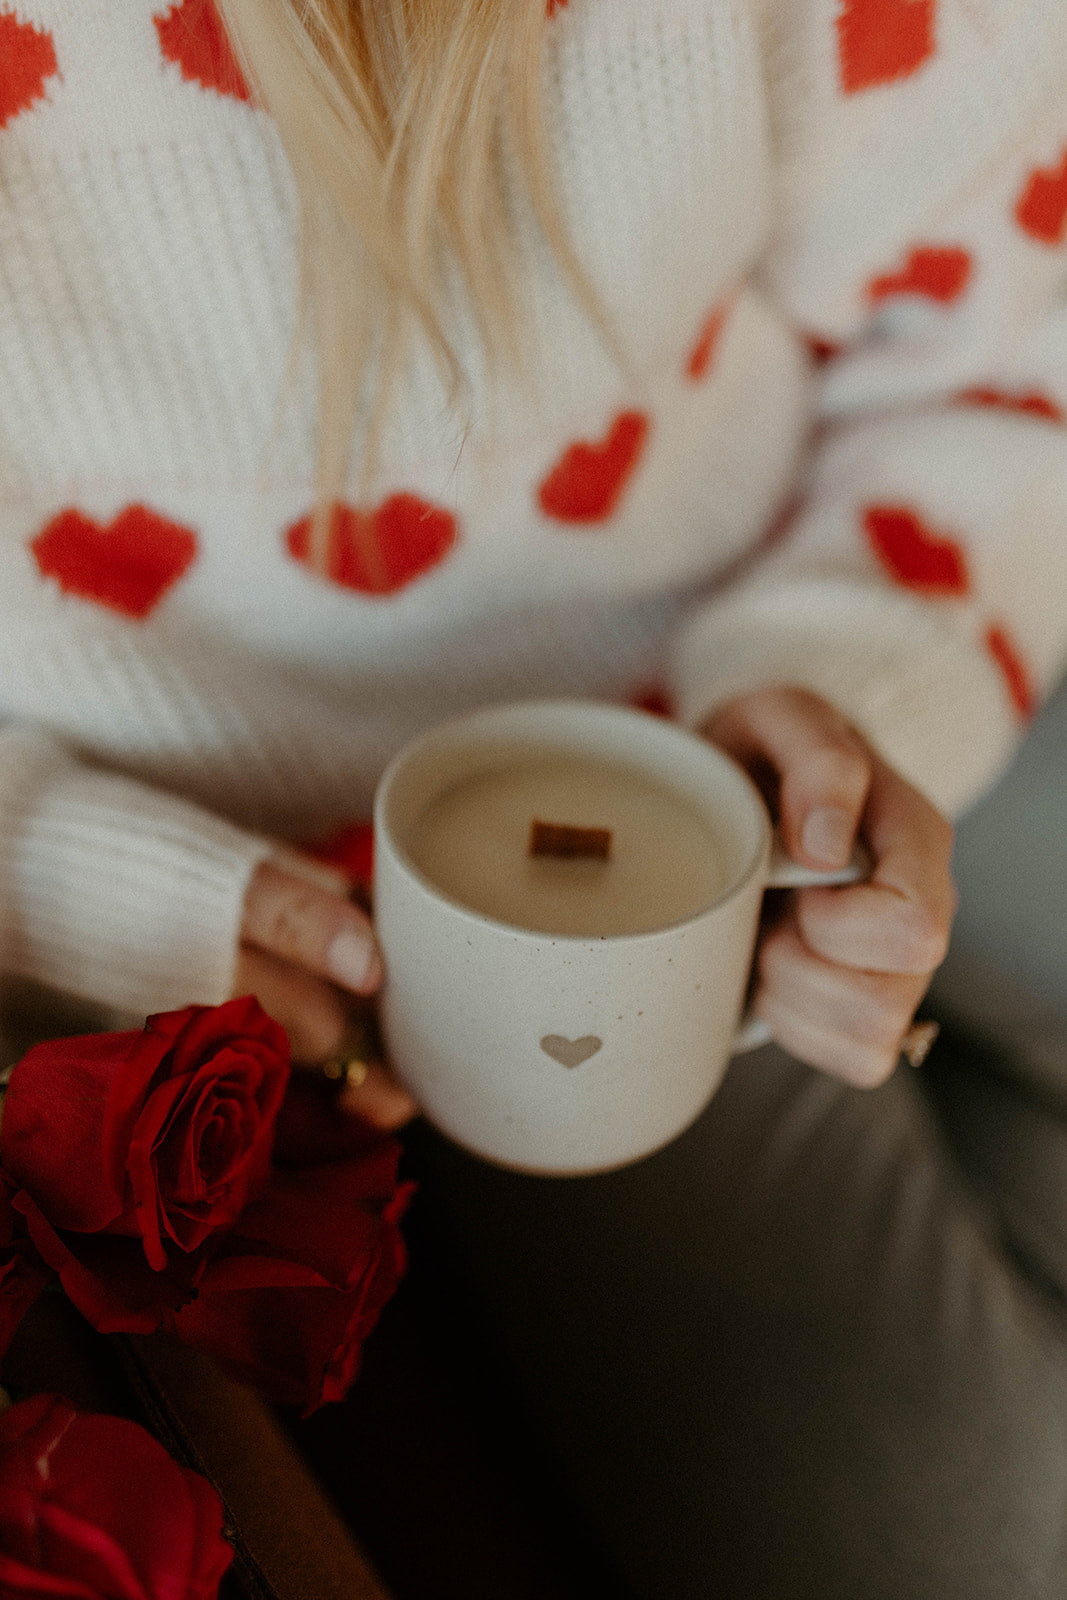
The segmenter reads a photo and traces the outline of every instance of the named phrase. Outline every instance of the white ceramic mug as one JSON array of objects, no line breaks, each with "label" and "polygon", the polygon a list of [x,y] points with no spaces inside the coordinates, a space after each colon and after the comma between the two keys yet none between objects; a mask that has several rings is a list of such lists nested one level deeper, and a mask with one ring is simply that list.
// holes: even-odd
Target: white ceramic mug
[{"label": "white ceramic mug", "polygon": [[[859,861],[838,872],[818,873],[795,864],[775,845],[763,799],[745,772],[707,741],[659,717],[584,700],[494,705],[439,725],[399,752],[380,782],[375,803],[374,913],[386,969],[380,1019],[391,1062],[431,1122],[463,1147],[496,1163],[524,1171],[558,1175],[592,1173],[624,1165],[665,1145],[692,1122],[714,1094],[732,1055],[768,1037],[756,1018],[739,1025],[764,889],[851,881],[864,874]],[[724,890],[696,914],[653,932],[564,937],[531,931],[480,914],[445,894],[415,867],[408,850],[426,807],[458,781],[526,754],[600,759],[646,775],[697,809],[724,856]]]}]

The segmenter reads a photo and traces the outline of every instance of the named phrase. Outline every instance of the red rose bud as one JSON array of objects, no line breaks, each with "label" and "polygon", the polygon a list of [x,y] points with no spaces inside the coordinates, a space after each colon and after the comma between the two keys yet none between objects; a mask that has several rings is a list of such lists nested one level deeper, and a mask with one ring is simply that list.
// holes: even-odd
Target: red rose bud
[{"label": "red rose bud", "polygon": [[[250,996],[215,1007],[191,1007],[150,1017],[143,1030],[58,1039],[37,1045],[18,1063],[11,1076],[0,1124],[0,1160],[55,1235],[105,1235],[140,1239],[149,1267],[162,1273],[175,1253],[195,1252],[214,1232],[228,1227],[267,1179],[276,1117],[289,1079],[289,1050],[285,1033]],[[46,1259],[51,1258],[37,1235],[45,1230],[30,1227]]]},{"label": "red rose bud", "polygon": [[15,1405],[0,1417],[0,1594],[27,1600],[214,1600],[234,1552],[222,1537],[223,1515],[219,1495],[203,1477],[176,1464],[146,1430],[125,1419],[77,1412],[56,1396],[38,1395]]},{"label": "red rose bud", "polygon": [[211,1354],[236,1376],[276,1402],[303,1407],[305,1415],[324,1402],[343,1398],[357,1373],[363,1344],[404,1270],[406,1258],[398,1224],[413,1189],[395,1182],[399,1148],[392,1139],[384,1139],[359,1159],[274,1174],[265,1195],[246,1209],[233,1231],[217,1241],[194,1300],[180,1311],[175,1324],[179,1337]]}]

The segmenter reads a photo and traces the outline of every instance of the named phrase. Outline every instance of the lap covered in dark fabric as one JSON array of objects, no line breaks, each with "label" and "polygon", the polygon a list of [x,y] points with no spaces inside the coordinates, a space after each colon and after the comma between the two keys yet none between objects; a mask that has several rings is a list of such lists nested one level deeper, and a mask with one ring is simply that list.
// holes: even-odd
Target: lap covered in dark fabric
[{"label": "lap covered in dark fabric", "polygon": [[[979,1184],[939,1110],[955,1097],[957,1123],[994,1128],[980,1105],[989,1074],[979,1061],[967,1079],[971,1041],[948,1030],[921,1075],[904,1068],[873,1094],[852,1090],[769,1049],[737,1062],[703,1118],[665,1151],[624,1171],[582,1180],[543,1180],[493,1170],[417,1126],[409,1145],[439,1237],[488,1315],[539,1434],[628,1591],[641,1600],[747,1600],[763,1595],[815,1600],[1044,1600],[1067,1593],[1067,1348],[1056,1295],[1026,1270],[991,1183]],[[1067,1123],[1054,1099],[1035,1100],[1026,1070],[997,1082],[1028,1108],[1048,1164],[1067,1157]]]}]

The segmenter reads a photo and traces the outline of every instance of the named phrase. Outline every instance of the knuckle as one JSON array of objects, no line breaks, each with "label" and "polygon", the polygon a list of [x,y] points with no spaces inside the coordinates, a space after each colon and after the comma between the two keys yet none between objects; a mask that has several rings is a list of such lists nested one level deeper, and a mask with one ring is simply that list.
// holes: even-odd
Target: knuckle
[{"label": "knuckle", "polygon": [[785,686],[771,686],[762,691],[771,703],[789,715],[802,717],[813,726],[832,731],[834,735],[844,736],[853,733],[851,726],[836,706],[813,690],[793,684]]},{"label": "knuckle", "polygon": [[320,968],[332,941],[345,924],[356,926],[360,923],[360,913],[346,901],[314,883],[298,878],[269,864],[255,878],[246,900],[241,936],[255,946],[305,967]]},{"label": "knuckle", "polygon": [[874,1088],[886,1081],[895,1069],[899,1053],[899,1041],[903,1025],[886,1027],[875,1022],[866,1029],[853,1027],[841,1028],[835,1033],[832,1046],[827,1046],[827,1059],[821,1064],[848,1083],[858,1088]]},{"label": "knuckle", "polygon": [[787,977],[790,968],[795,967],[799,950],[799,939],[788,924],[783,924],[768,932],[763,938],[758,949],[756,966],[759,979],[768,987],[773,987]]},{"label": "knuckle", "polygon": [[780,714],[782,708],[788,701],[792,692],[778,685],[764,684],[737,697],[729,703],[730,708],[748,717],[763,720]]},{"label": "knuckle", "polygon": [[898,1054],[897,1047],[837,1030],[828,1030],[812,1025],[810,1019],[799,1019],[787,1009],[768,1006],[767,1012],[776,1036],[785,1047],[817,1069],[855,1088],[873,1089],[885,1082],[895,1069]]},{"label": "knuckle", "polygon": [[849,1065],[849,1081],[860,1089],[875,1089],[886,1083],[896,1069],[898,1052],[895,1048],[891,1050],[854,1046],[851,1055]]},{"label": "knuckle", "polygon": [[831,795],[853,803],[861,800],[866,791],[870,776],[869,758],[859,742],[846,731],[836,739],[825,738],[812,748],[806,760],[803,778],[805,786],[822,794]]},{"label": "knuckle", "polygon": [[418,1109],[413,1103],[409,1104],[398,1099],[375,1107],[373,1119],[378,1127],[388,1132],[398,1131],[414,1118]]},{"label": "knuckle", "polygon": [[918,901],[905,901],[898,910],[898,936],[901,958],[904,969],[925,972],[931,971],[943,961],[947,953],[951,926],[951,916],[932,904]]},{"label": "knuckle", "polygon": [[300,1047],[301,1058],[310,1061],[326,1060],[340,1049],[344,1033],[344,1015],[324,987],[322,993],[306,999],[301,1009],[299,1021]]},{"label": "knuckle", "polygon": [[870,1050],[879,1055],[894,1051],[911,1015],[910,997],[902,995],[900,982],[889,976],[855,973],[850,973],[846,990],[842,993],[837,1014],[839,1026],[848,1037],[852,1049],[860,1051]]},{"label": "knuckle", "polygon": [[312,891],[293,886],[273,899],[265,920],[265,931],[271,943],[288,950],[303,950],[314,941],[318,923],[316,899]]}]

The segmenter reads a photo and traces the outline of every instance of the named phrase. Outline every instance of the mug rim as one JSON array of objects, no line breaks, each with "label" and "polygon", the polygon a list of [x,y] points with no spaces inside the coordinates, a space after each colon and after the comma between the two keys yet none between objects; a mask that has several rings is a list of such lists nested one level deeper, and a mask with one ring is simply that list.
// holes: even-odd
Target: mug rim
[{"label": "mug rim", "polygon": [[[742,896],[770,859],[772,829],[765,801],[751,777],[731,756],[690,729],[635,707],[576,696],[490,702],[433,724],[399,750],[390,761],[379,780],[374,799],[375,878],[378,874],[381,848],[387,848],[398,868],[419,890],[481,928],[507,933],[518,939],[588,947],[655,940],[696,925]],[[639,721],[658,730],[655,737],[678,738],[696,745],[717,765],[725,767],[748,795],[758,819],[759,837],[750,858],[717,897],[686,917],[639,931],[592,935],[560,933],[529,928],[481,913],[442,889],[416,866],[387,825],[385,813],[395,784],[410,763],[423,754],[426,745],[460,731],[468,725],[491,721],[494,715],[520,710],[533,714],[541,712],[564,712],[572,708],[586,716],[593,714],[607,721]]]}]

